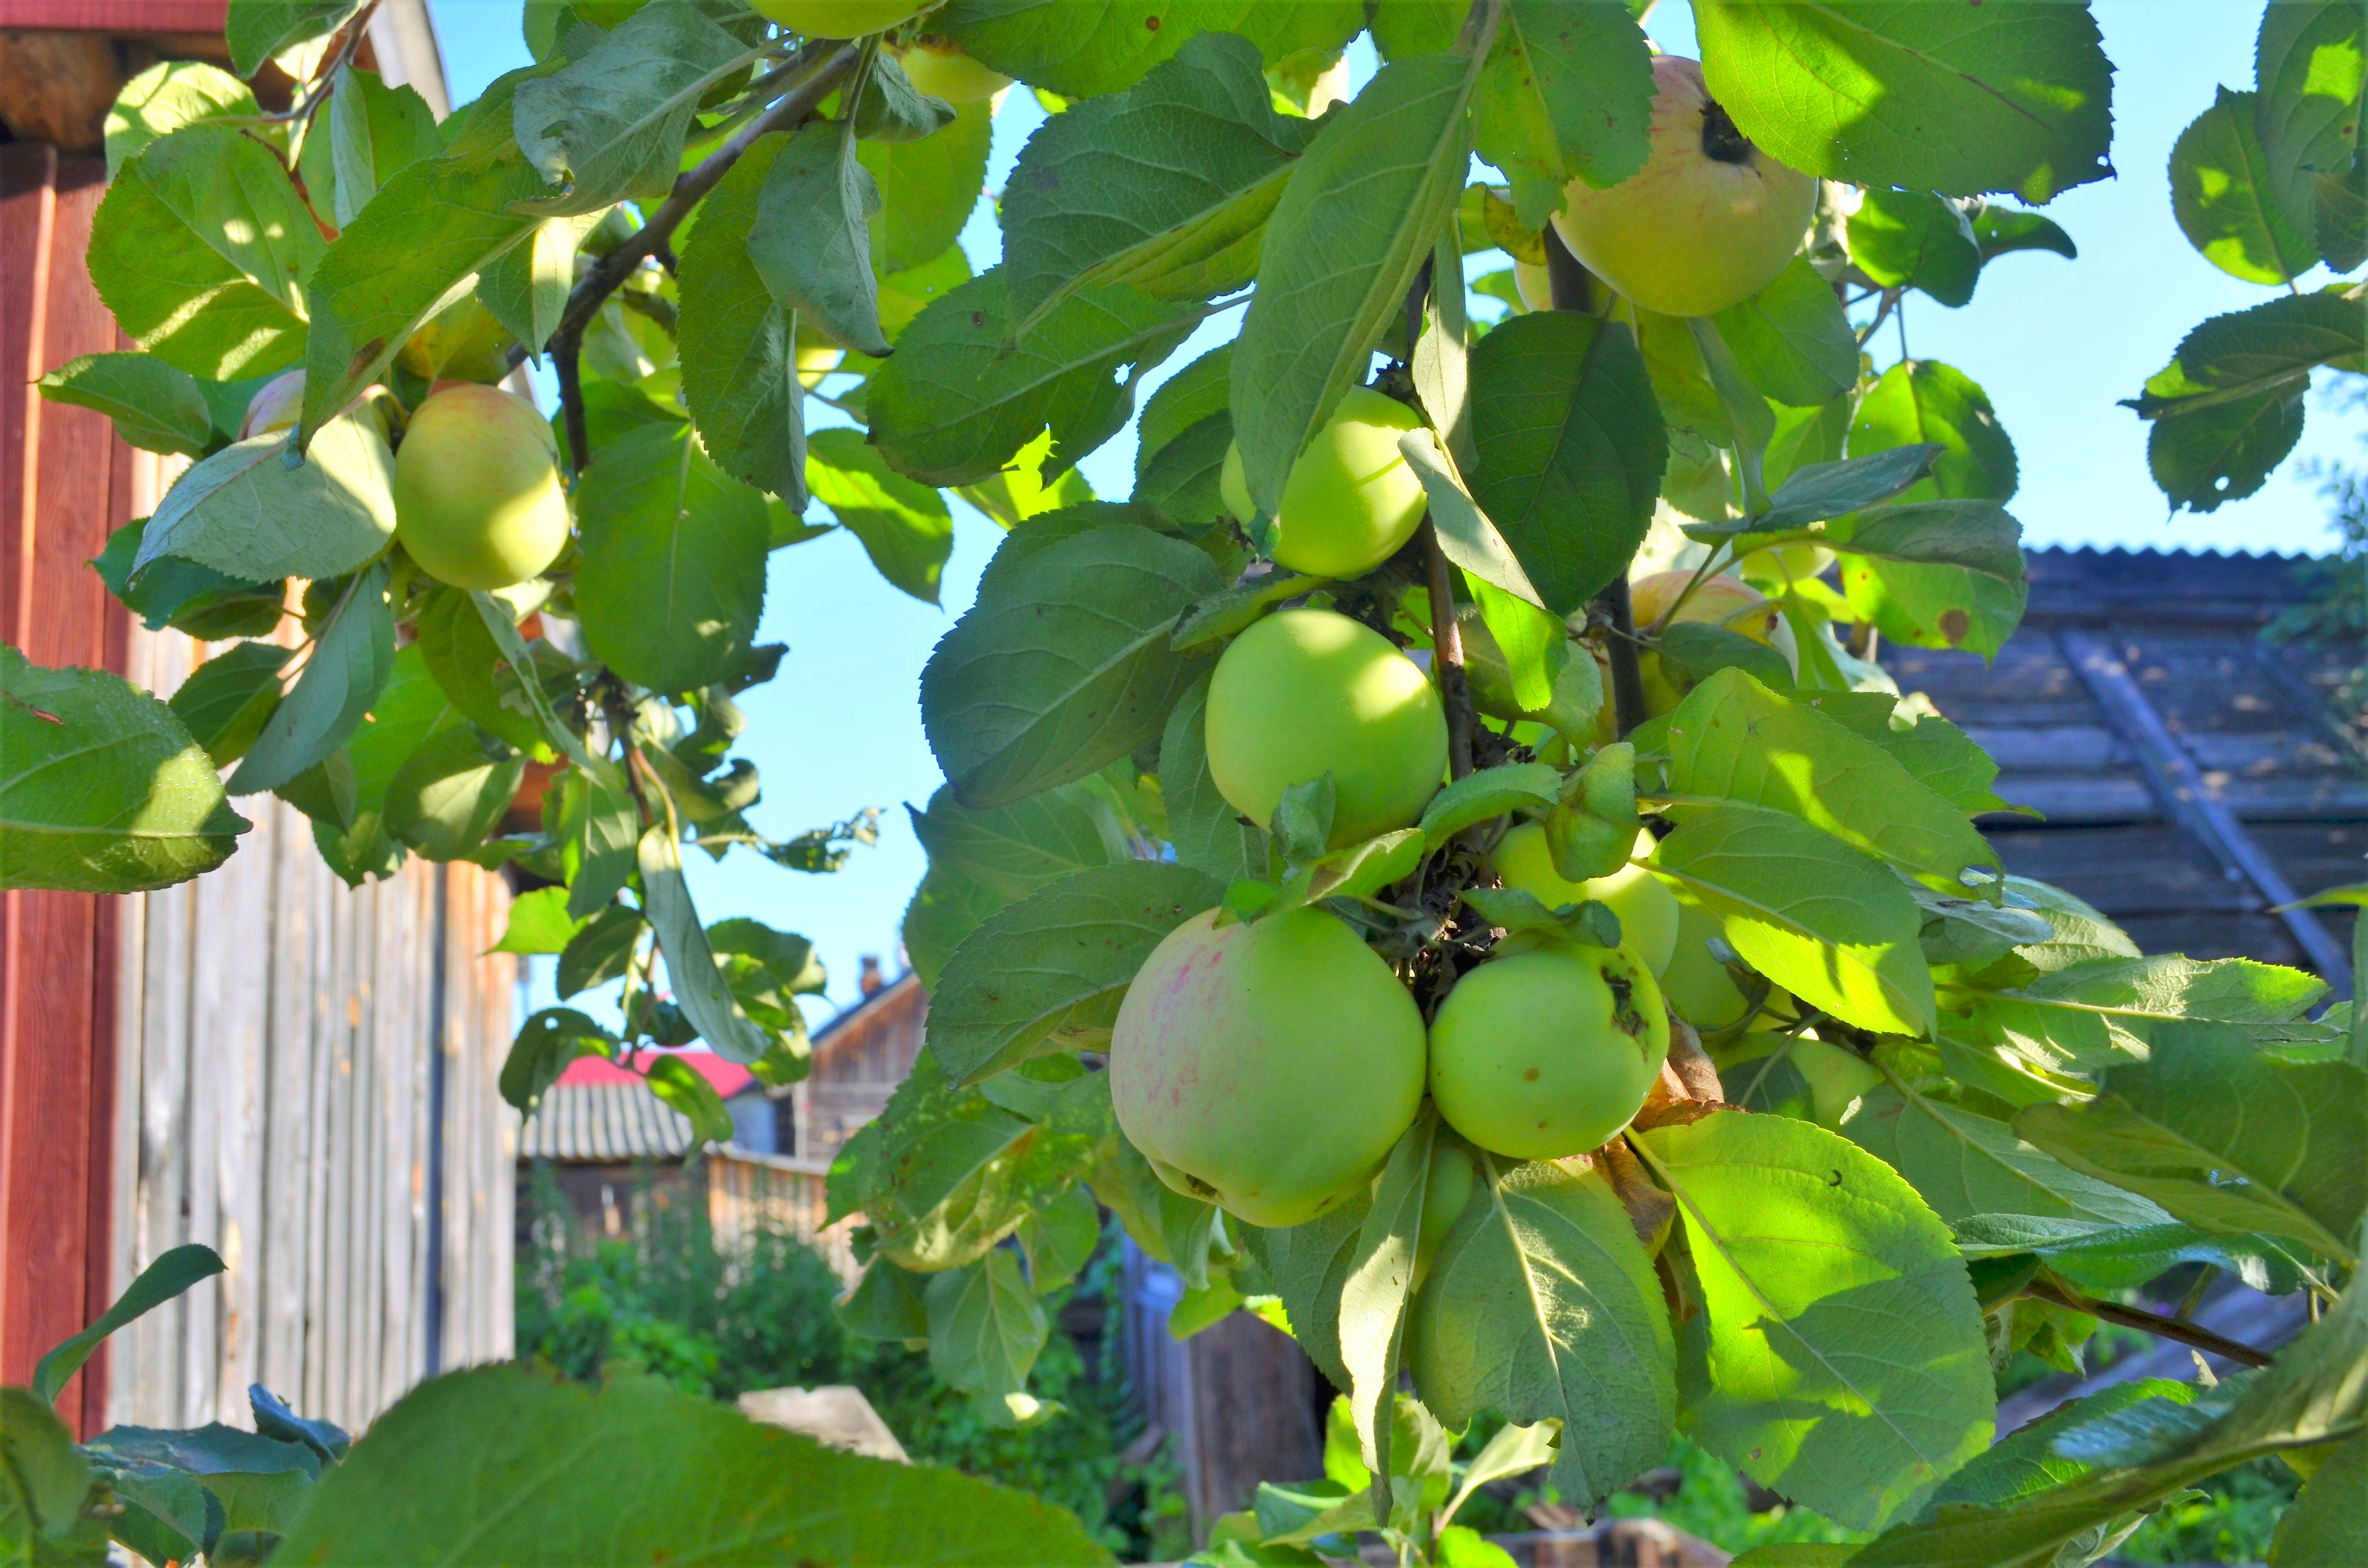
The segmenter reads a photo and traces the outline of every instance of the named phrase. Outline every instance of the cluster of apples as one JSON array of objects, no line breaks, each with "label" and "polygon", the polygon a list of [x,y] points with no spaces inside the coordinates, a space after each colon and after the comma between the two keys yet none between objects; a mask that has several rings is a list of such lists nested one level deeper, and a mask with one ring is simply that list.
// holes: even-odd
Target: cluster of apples
[{"label": "cluster of apples", "polygon": [[[1543,823],[1520,822],[1488,850],[1494,878],[1554,909],[1597,900],[1620,917],[1618,947],[1526,933],[1508,937],[1453,983],[1428,1023],[1394,968],[1339,917],[1310,906],[1246,922],[1214,910],[1179,926],[1152,953],[1123,999],[1109,1052],[1111,1090],[1121,1129],[1167,1184],[1262,1227],[1304,1223],[1363,1193],[1428,1096],[1449,1130],[1433,1166],[1423,1244],[1436,1245],[1474,1187],[1474,1149],[1517,1160],[1565,1158],[1596,1149],[1629,1126],[1664,1065],[1673,1015],[1706,1031],[1733,1030],[1783,994],[1748,996],[1727,967],[1718,921],[1653,875],[1654,835],[1639,834],[1628,863],[1589,881],[1564,877]],[[1268,823],[1289,787],[1331,775],[1336,790],[1333,848],[1413,824],[1443,782],[1449,744],[1442,700],[1426,672],[1382,633],[1334,610],[1301,607],[1268,616],[1234,639],[1213,673],[1204,716],[1207,765],[1219,792],[1250,822]],[[1634,177],[1602,191],[1576,182],[1554,223],[1574,256],[1644,309],[1685,315],[1713,314],[1763,289],[1796,253],[1813,215],[1816,180],[1768,160],[1708,96],[1696,62],[1659,56],[1649,162]],[[1287,570],[1338,580],[1361,576],[1406,546],[1425,515],[1425,494],[1395,445],[1420,415],[1377,392],[1351,392],[1291,469],[1266,540],[1269,555]],[[1790,654],[1788,630],[1770,600],[1734,575],[1700,585],[1670,619],[1718,622]],[[1632,585],[1638,624],[1661,620],[1692,574],[1679,571]],[[1649,710],[1674,708],[1690,683],[1646,654]],[[1236,448],[1221,475],[1225,506],[1247,527],[1255,515]],[[1829,561],[1761,562],[1775,571],[1814,572]]]}]

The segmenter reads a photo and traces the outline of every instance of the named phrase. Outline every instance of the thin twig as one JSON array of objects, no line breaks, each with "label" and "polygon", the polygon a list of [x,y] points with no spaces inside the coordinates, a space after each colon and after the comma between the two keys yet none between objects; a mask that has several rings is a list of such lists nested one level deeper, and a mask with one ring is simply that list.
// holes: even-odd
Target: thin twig
[{"label": "thin twig", "polygon": [[2248,1345],[2226,1337],[2196,1324],[2141,1309],[2112,1302],[2091,1300],[2044,1277],[2027,1285],[2020,1294],[2189,1346],[2253,1368],[2271,1366],[2272,1356]]},{"label": "thin twig", "polygon": [[1877,312],[1866,327],[1856,335],[1859,346],[1862,348],[1891,313],[1900,299],[1900,290],[1884,290]]},{"label": "thin twig", "polygon": [[308,119],[332,89],[336,71],[353,60],[380,0],[370,0],[341,30],[335,51],[319,64],[311,84],[313,90],[301,96],[289,110],[255,117],[261,123],[301,123]]},{"label": "thin twig", "polygon": [[589,458],[577,365],[584,331],[605,301],[643,263],[668,246],[673,233],[755,142],[771,131],[790,129],[805,120],[856,64],[860,48],[851,42],[812,45],[782,70],[781,80],[796,82],[784,96],[676,182],[670,195],[638,231],[588,267],[573,290],[560,322],[546,346],[558,370],[572,465],[579,470]]},{"label": "thin twig", "polygon": [[1455,615],[1450,565],[1431,521],[1427,517],[1418,529],[1427,567],[1435,674],[1447,713],[1452,778],[1462,778],[1473,771],[1473,743],[1475,716],[1471,699],[1460,630]]}]

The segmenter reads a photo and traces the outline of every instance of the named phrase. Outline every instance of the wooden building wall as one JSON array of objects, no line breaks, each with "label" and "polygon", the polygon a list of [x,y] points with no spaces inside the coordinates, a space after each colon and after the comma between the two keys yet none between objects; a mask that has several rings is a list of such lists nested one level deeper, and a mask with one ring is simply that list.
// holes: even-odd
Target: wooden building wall
[{"label": "wooden building wall", "polygon": [[[215,1246],[230,1270],[114,1340],[71,1383],[60,1405],[85,1436],[111,1424],[245,1423],[245,1384],[260,1380],[303,1409],[357,1427],[425,1374],[509,1353],[516,1121],[495,1087],[508,1041],[512,960],[479,958],[507,919],[504,884],[473,867],[412,865],[391,882],[347,891],[318,863],[304,819],[268,798],[238,802],[256,824],[227,865],[196,883],[123,900],[28,891],[0,892],[0,1381],[25,1383],[40,1354],[88,1322],[157,1252],[187,1240]],[[178,634],[140,631],[86,566],[114,527],[151,510],[167,478],[158,459],[120,443],[100,414],[41,402],[30,383],[78,355],[127,348],[82,267],[104,162],[41,141],[0,143],[0,636],[41,665],[108,667],[167,696],[203,653]],[[163,28],[163,9],[0,0],[0,24]],[[169,25],[219,30],[222,0],[199,1]]]},{"label": "wooden building wall", "polygon": [[794,1156],[826,1165],[859,1128],[879,1115],[909,1071],[925,1040],[928,1000],[917,974],[908,971],[814,1034],[813,1074],[794,1088],[799,1100]]}]

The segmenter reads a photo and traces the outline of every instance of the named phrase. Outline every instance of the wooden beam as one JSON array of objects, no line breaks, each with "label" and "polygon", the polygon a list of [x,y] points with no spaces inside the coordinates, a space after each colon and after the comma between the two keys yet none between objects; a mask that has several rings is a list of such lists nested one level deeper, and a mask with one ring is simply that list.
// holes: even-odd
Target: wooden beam
[{"label": "wooden beam", "polygon": [[2067,660],[2090,690],[2110,724],[2131,747],[2152,789],[2177,824],[2205,848],[2233,879],[2248,881],[2273,909],[2336,994],[2350,995],[2353,983],[2345,949],[2311,910],[2293,907],[2300,896],[2226,805],[2209,790],[2195,762],[2150,702],[2116,649],[2095,631],[2066,627],[2055,634]]}]

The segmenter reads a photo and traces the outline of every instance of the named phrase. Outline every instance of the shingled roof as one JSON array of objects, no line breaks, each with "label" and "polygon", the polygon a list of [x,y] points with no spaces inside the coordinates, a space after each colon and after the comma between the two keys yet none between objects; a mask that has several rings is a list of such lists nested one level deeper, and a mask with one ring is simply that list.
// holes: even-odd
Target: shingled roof
[{"label": "shingled roof", "polygon": [[2349,912],[2273,914],[2275,906],[2328,886],[2368,879],[2368,779],[2359,734],[2341,721],[2328,699],[2362,651],[2263,640],[2262,628],[2306,597],[2295,557],[2049,549],[2029,552],[2031,596],[2025,619],[1989,665],[1970,653],[1885,646],[1881,660],[1905,690],[1923,690],[2000,762],[1999,795],[2044,813],[2044,820],[1996,816],[1981,824],[2010,871],[2062,885],[2111,915],[2147,950],[2255,958],[2314,969],[2348,994]]}]

